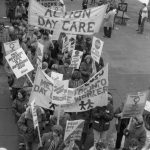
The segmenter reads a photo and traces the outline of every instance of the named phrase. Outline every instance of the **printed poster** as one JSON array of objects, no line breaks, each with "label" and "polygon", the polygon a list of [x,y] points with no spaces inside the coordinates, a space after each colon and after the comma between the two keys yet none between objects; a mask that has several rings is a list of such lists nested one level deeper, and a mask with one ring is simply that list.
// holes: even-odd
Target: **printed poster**
[{"label": "printed poster", "polygon": [[74,50],[72,54],[70,67],[77,69],[79,69],[82,58],[83,54],[83,52],[76,50]]},{"label": "printed poster", "polygon": [[93,39],[91,51],[91,55],[94,61],[95,60],[99,65],[99,62],[101,55],[104,43],[104,42],[99,39],[100,38],[93,37]]}]

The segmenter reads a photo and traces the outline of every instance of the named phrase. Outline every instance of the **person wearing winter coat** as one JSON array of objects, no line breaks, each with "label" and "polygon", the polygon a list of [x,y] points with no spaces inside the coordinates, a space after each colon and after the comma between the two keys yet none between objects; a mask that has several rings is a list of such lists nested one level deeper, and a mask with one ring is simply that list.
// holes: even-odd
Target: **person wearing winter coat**
[{"label": "person wearing winter coat", "polygon": [[42,137],[42,150],[61,150],[60,148],[63,141],[63,135],[62,137],[63,133],[63,129],[62,126],[58,125],[54,125],[52,128],[52,131],[47,133],[44,133]]},{"label": "person wearing winter coat", "polygon": [[70,63],[70,61],[71,60],[67,59],[64,61],[64,65],[59,65],[58,68],[58,73],[64,74],[63,75],[63,80],[69,80],[71,78],[73,69],[72,67],[69,67]]},{"label": "person wearing winter coat", "polygon": [[82,78],[81,79],[81,74],[79,70],[75,70],[72,75],[71,80],[69,82],[69,88],[76,88],[82,85],[83,83],[84,85],[84,82]]},{"label": "person wearing winter coat", "polygon": [[81,64],[80,66],[80,70],[82,77],[83,81],[86,82],[88,81],[92,73],[92,57],[90,55],[86,55],[88,56],[85,56],[84,60]]},{"label": "person wearing winter coat", "polygon": [[114,115],[113,110],[113,102],[112,97],[109,96],[108,99],[108,103],[107,105],[102,107],[98,106],[92,110],[92,116],[93,124],[92,124],[94,136],[94,143],[98,143],[100,141],[105,142],[106,140],[107,131],[108,131],[110,126],[110,122],[113,118]]},{"label": "person wearing winter coat", "polygon": [[[66,113],[62,110],[61,109],[60,116],[59,123],[62,127],[63,129],[64,132],[65,130],[67,121],[71,120],[70,114]],[[51,127],[52,127],[57,124],[57,121],[58,111],[59,110],[55,109],[54,114],[55,115],[51,116],[50,121]]]},{"label": "person wearing winter coat", "polygon": [[[37,129],[34,129],[34,126],[32,113],[31,106],[29,106],[26,110],[21,116],[18,121],[18,127],[20,132],[23,136],[25,142],[26,148],[26,150],[37,150],[38,144],[39,143],[38,138],[38,134]],[[40,132],[42,132],[45,127],[45,119],[46,121],[45,113],[43,109],[37,106],[36,105],[37,118],[38,116],[38,121]]]},{"label": "person wearing winter coat", "polygon": [[17,97],[13,102],[12,107],[15,114],[16,121],[18,121],[19,117],[20,119],[21,114],[25,112],[27,107],[28,100],[26,98],[26,92],[23,90],[19,90],[17,96]]},{"label": "person wearing winter coat", "polygon": [[124,150],[128,150],[129,148],[129,146],[130,140],[134,138],[135,139],[138,141],[138,150],[142,150],[143,146],[144,147],[146,140],[146,132],[143,125],[143,119],[142,115],[139,115],[135,117],[132,119],[132,121],[131,125],[129,129],[125,129],[124,132],[125,137]]},{"label": "person wearing winter coat", "polygon": [[104,22],[104,37],[109,38],[111,38],[112,31],[114,24],[114,19],[116,12],[115,12],[113,7],[110,7],[110,8],[109,12],[105,15]]}]

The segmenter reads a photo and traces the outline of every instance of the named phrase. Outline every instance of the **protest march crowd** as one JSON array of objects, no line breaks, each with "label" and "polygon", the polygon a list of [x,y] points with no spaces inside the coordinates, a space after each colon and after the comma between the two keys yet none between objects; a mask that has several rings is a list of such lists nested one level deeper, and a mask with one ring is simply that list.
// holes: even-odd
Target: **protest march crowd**
[{"label": "protest march crowd", "polygon": [[[113,149],[134,150],[146,150],[150,149],[150,139],[148,139],[147,133],[150,129],[150,119],[148,95],[147,91],[135,93],[128,95],[127,102],[122,104],[115,110],[113,104],[113,96],[108,89],[108,64],[105,65],[101,54],[104,42],[92,35],[96,31],[97,23],[94,19],[88,22],[97,12],[102,11],[98,17],[104,18],[104,33],[105,37],[110,38],[114,23],[116,4],[114,0],[104,1],[100,0],[97,7],[87,9],[87,1],[83,1],[82,6],[83,10],[77,11],[72,11],[69,15],[66,11],[65,5],[62,0],[58,1],[53,0],[55,6],[59,5],[58,9],[63,16],[59,17],[60,14],[44,7],[34,0],[31,6],[27,0],[11,0],[7,2],[9,7],[8,17],[10,18],[11,26],[5,27],[3,22],[0,22],[0,62],[4,67],[8,75],[8,81],[12,102],[12,107],[15,117],[16,124],[18,125],[19,137],[19,149],[22,150],[105,150]],[[114,147],[111,147],[108,141],[108,130],[110,129],[111,121],[115,118],[116,122],[116,129],[117,135]],[[72,21],[64,20],[68,17]],[[91,4],[96,2],[92,0]],[[58,21],[62,20],[63,24]],[[100,22],[97,26],[101,26]]]}]

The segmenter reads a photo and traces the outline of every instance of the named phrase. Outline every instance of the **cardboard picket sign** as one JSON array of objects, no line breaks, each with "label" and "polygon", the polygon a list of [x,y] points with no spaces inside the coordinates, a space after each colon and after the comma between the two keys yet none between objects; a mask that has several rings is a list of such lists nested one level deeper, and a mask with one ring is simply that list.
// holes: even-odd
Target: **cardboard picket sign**
[{"label": "cardboard picket sign", "polygon": [[43,56],[44,45],[42,45],[42,44],[38,42],[37,51],[36,50],[37,54],[37,65],[41,68],[42,68],[42,64]]},{"label": "cardboard picket sign", "polygon": [[83,53],[83,52],[76,50],[74,50],[72,54],[70,67],[77,69],[79,69],[80,64],[82,59]]},{"label": "cardboard picket sign", "polygon": [[37,0],[37,2],[38,2],[42,5],[47,8],[50,8],[57,11],[61,11],[61,7],[59,5],[59,0]]},{"label": "cardboard picket sign", "polygon": [[51,78],[54,80],[63,80],[63,74],[62,74],[52,71],[51,74]]},{"label": "cardboard picket sign", "polygon": [[101,56],[101,55],[104,43],[104,42],[99,39],[100,38],[93,37],[93,39],[91,51],[91,55],[94,61],[95,60],[98,64]]},{"label": "cardboard picket sign", "polygon": [[6,54],[7,55],[16,50],[20,48],[20,45],[18,40],[14,40],[16,41],[12,41],[10,42],[4,43],[4,47]]},{"label": "cardboard picket sign", "polygon": [[32,114],[33,118],[34,128],[37,129],[35,128],[39,126],[38,121],[38,119],[35,106],[35,101],[34,99],[31,103]]},{"label": "cardboard picket sign", "polygon": [[144,109],[149,112],[150,112],[150,101],[146,101],[146,103]]},{"label": "cardboard picket sign", "polygon": [[139,92],[136,94],[129,94],[127,95],[127,99],[123,109],[123,113],[122,111],[123,115],[122,118],[128,118],[133,117],[137,115],[141,115],[143,113],[144,109],[148,94],[146,90],[145,92]]},{"label": "cardboard picket sign", "polygon": [[62,81],[56,80],[54,81],[53,94],[53,98],[52,103],[58,105],[60,105],[67,104],[67,100],[68,90],[69,80],[64,80]]},{"label": "cardboard picket sign", "polygon": [[82,120],[75,120],[73,121],[67,121],[65,132],[64,139],[65,142],[67,142],[71,140],[81,140],[82,133],[84,125],[84,122],[86,121]]},{"label": "cardboard picket sign", "polygon": [[16,50],[6,56],[5,57],[9,65],[17,78],[19,78],[25,75],[34,69],[33,65],[31,63],[25,53],[23,49],[21,48],[20,48]]}]

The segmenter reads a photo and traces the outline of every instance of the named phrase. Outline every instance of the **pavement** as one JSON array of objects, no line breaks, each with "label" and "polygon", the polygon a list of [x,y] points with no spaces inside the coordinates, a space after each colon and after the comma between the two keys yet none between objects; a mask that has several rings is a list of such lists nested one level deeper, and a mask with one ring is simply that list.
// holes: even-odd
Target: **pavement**
[{"label": "pavement", "polygon": [[[107,62],[109,65],[109,88],[113,95],[114,99],[114,108],[118,107],[121,103],[126,100],[127,93],[142,91],[146,90],[150,85],[150,23],[145,23],[145,30],[143,35],[136,34],[138,15],[139,9],[141,5],[137,0],[126,0],[129,6],[127,14],[131,19],[128,21],[127,26],[116,25],[112,35],[112,39],[103,39],[103,28],[101,28],[101,31],[94,36],[101,38],[104,42],[104,46],[102,55],[106,64]],[[17,128],[15,124],[14,119],[11,108],[11,102],[9,98],[9,92],[8,88],[6,75],[2,67],[0,69],[0,99],[1,97],[0,104],[0,147],[3,146],[11,150],[17,150]],[[68,10],[74,10],[81,9],[81,5],[82,1],[80,0],[74,0],[72,1],[68,0],[64,0]],[[5,9],[4,0],[0,0],[0,17],[5,15]],[[113,124],[110,130],[108,136],[115,138],[115,130]],[[90,143],[92,135],[91,132],[86,143]],[[114,121],[111,123],[114,124]]]},{"label": "pavement", "polygon": [[[2,66],[0,66],[0,148],[3,147],[7,148],[9,150],[17,150],[18,144],[18,134],[17,127],[16,125],[14,116],[11,108],[12,102],[10,99],[9,86],[8,88],[7,80],[7,76]],[[0,21],[1,19],[5,21],[5,20],[1,18],[6,16],[6,13],[5,0],[0,0]]]}]

